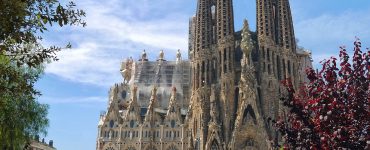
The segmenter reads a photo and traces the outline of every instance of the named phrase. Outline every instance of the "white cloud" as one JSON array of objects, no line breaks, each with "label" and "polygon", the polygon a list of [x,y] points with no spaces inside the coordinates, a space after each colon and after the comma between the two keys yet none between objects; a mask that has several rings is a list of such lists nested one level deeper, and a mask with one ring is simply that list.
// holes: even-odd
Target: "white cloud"
[{"label": "white cloud", "polygon": [[295,26],[296,36],[300,41],[299,45],[312,50],[313,57],[315,66],[319,66],[319,62],[324,59],[328,59],[332,56],[338,56],[339,52],[339,47],[345,45],[350,53],[353,46],[352,44],[356,36],[360,37],[364,44],[370,45],[370,16],[364,14],[369,14],[370,11],[353,11],[349,12],[344,12],[340,14],[324,14],[314,18],[299,19],[302,21],[296,23]]},{"label": "white cloud", "polygon": [[107,59],[102,52],[104,52],[99,50],[101,47],[94,43],[84,43],[78,46],[80,47],[75,49],[69,50],[64,50],[57,55],[62,60],[54,62],[47,66],[46,73],[51,73],[62,77],[69,80],[99,85],[103,86],[107,86],[106,84],[112,81],[117,81],[119,80],[117,75],[113,75],[113,73],[118,74],[119,59]]},{"label": "white cloud", "polygon": [[[107,87],[122,80],[118,71],[121,59],[131,56],[137,59],[142,49],[146,49],[149,54],[150,58],[155,58],[160,48],[164,49],[166,53],[167,59],[171,59],[174,55],[176,49],[181,49],[185,57],[187,53],[188,19],[194,12],[194,8],[190,7],[184,7],[184,5],[195,5],[195,2],[190,2],[186,0],[118,0],[100,1],[82,0],[77,2],[78,6],[87,11],[87,16],[86,20],[88,24],[87,28],[74,27],[65,29],[57,32],[61,36],[53,35],[52,41],[46,41],[52,44],[61,41],[71,41],[75,48],[71,50],[66,50],[58,54],[61,61],[52,63],[47,67],[46,72],[72,81]],[[370,20],[369,11],[356,12],[352,11],[339,14],[324,14],[315,18],[306,18],[311,16],[303,15],[295,25],[296,37],[301,41],[299,45],[312,50],[315,65],[324,58],[330,58],[326,56],[336,56],[339,50],[338,46],[345,45],[350,48],[355,36],[358,36],[364,40],[363,43],[370,43],[370,29],[369,31]]]},{"label": "white cloud", "polygon": [[182,49],[183,53],[186,54],[187,45],[188,19],[189,15],[186,14],[186,10],[174,11],[182,6],[187,1],[183,0],[176,1],[168,0],[134,0],[88,1],[78,1],[78,5],[87,12],[87,16],[86,20],[88,24],[86,28],[76,27],[71,27],[58,31],[54,31],[59,34],[52,35],[53,39],[48,38],[46,42],[52,44],[60,42],[60,40],[72,42],[75,48],[58,53],[59,61],[51,63],[46,69],[46,73],[53,74],[68,80],[102,86],[106,87],[122,80],[119,73],[120,60],[132,56],[136,59],[142,49],[147,49],[148,55],[157,55],[159,49],[164,49],[167,55],[174,55],[176,49]]}]

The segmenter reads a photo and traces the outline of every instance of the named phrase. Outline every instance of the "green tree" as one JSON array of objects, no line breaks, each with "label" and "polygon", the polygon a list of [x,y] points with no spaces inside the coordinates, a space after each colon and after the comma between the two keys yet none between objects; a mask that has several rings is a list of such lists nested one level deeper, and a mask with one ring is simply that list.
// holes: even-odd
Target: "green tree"
[{"label": "green tree", "polygon": [[[57,60],[56,52],[60,51],[61,47],[52,46],[44,49],[40,43],[42,40],[42,33],[47,31],[47,27],[50,27],[56,24],[60,26],[69,25],[80,25],[84,26],[87,24],[80,18],[85,16],[85,12],[75,8],[76,6],[74,2],[69,2],[66,6],[62,6],[59,2],[59,0],[0,0],[0,50],[1,50],[0,54],[8,56],[12,61],[16,62],[18,66],[25,64],[32,67],[42,64],[47,59]],[[29,43],[36,44],[35,49],[29,49],[23,45]],[[70,47],[69,43],[66,47]]]},{"label": "green tree", "polygon": [[0,104],[0,149],[20,149],[29,139],[29,138],[37,135],[41,133],[46,134],[46,128],[48,125],[47,113],[48,105],[41,104],[35,99],[41,94],[36,90],[34,89],[33,85],[40,76],[43,70],[42,66],[33,68],[22,66],[23,67],[18,67],[11,62],[8,58],[0,55]]},{"label": "green tree", "polygon": [[[43,73],[43,64],[48,61],[57,61],[56,53],[61,50],[61,47],[53,46],[45,48],[40,44],[43,39],[42,35],[47,29],[54,25],[60,26],[71,25],[80,25],[85,26],[86,24],[82,19],[85,15],[84,11],[77,9],[75,3],[70,2],[66,5],[62,5],[58,0],[0,0],[0,95],[0,149],[22,149],[29,139],[39,134],[46,134],[46,129],[48,125],[47,112],[48,106],[44,104],[40,104],[36,99],[42,94],[34,88],[34,85]],[[66,47],[71,47],[68,43]]]}]

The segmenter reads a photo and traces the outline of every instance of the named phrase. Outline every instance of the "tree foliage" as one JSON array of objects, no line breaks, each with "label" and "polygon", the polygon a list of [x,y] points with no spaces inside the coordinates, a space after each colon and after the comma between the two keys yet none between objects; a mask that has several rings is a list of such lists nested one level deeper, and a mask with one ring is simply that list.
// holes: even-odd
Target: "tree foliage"
[{"label": "tree foliage", "polygon": [[[67,5],[63,5],[57,0],[0,0],[0,95],[0,149],[21,149],[30,138],[42,133],[46,134],[46,128],[48,124],[47,114],[48,106],[44,104],[40,104],[36,99],[42,94],[33,87],[42,74],[43,70],[43,65],[45,62],[59,60],[56,56],[56,52],[60,51],[62,47],[53,46],[46,48],[41,44],[43,37],[43,33],[53,26],[80,25],[85,26],[86,24],[82,19],[85,15],[84,11],[77,9],[75,3],[71,1]],[[71,47],[68,43],[66,47]]]},{"label": "tree foliage", "polygon": [[[56,24],[60,26],[69,25],[80,25],[84,26],[87,24],[80,18],[85,16],[85,12],[74,7],[76,7],[75,3],[71,1],[65,6],[59,3],[59,0],[0,0],[0,17],[1,15],[0,24],[0,54],[7,55],[11,60],[16,62],[18,66],[25,64],[32,67],[42,64],[47,59],[57,60],[56,52],[60,51],[61,47],[52,46],[44,49],[40,43],[43,40],[41,36],[43,32],[47,31],[47,28]],[[29,49],[23,45],[29,43],[36,44],[37,49]],[[70,47],[69,43],[66,47]]]},{"label": "tree foliage", "polygon": [[35,99],[41,94],[36,90],[34,89],[33,85],[41,75],[43,67],[32,68],[28,67],[18,67],[10,62],[8,58],[0,55],[0,130],[0,149],[20,149],[30,137],[33,137],[41,133],[46,134],[46,128],[48,125],[47,113],[48,105],[41,104]]},{"label": "tree foliage", "polygon": [[337,59],[333,57],[322,62],[322,67],[321,71],[315,71],[311,68],[307,69],[307,77],[310,82],[303,85],[298,92],[295,91],[290,81],[288,80],[284,82],[288,95],[282,99],[285,106],[289,107],[290,113],[286,120],[281,119],[275,124],[285,140],[284,149],[322,149],[326,150],[333,149],[369,149],[370,141],[370,112],[369,108],[370,98],[370,52],[368,48],[364,53],[361,50],[361,43],[358,39],[354,43],[354,53],[351,60],[344,47],[341,47],[339,58],[339,69],[337,65]]}]

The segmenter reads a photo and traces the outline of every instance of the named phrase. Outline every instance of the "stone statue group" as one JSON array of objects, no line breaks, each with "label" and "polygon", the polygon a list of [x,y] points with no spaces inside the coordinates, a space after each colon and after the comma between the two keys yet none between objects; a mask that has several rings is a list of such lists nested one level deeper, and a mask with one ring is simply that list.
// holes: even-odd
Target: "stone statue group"
[{"label": "stone statue group", "polygon": [[[131,79],[133,67],[134,61],[132,58],[133,57],[129,57],[124,64],[124,68],[120,71],[122,76],[124,79],[123,83],[128,84]],[[182,60],[182,58],[181,53],[179,48],[176,54],[176,64],[179,64]],[[141,59],[140,57],[139,61],[144,62],[144,61],[148,61],[147,54],[145,50],[144,49],[141,55]],[[159,56],[158,61],[165,61],[164,57],[164,53],[163,50],[161,50]]]}]

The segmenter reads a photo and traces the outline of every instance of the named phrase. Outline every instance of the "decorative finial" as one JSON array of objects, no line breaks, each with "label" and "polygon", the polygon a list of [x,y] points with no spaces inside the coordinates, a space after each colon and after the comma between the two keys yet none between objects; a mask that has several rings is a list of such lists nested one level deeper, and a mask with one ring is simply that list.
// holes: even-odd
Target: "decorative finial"
[{"label": "decorative finial", "polygon": [[157,86],[153,86],[152,93],[151,92],[152,96],[155,96],[157,92]]},{"label": "decorative finial", "polygon": [[161,50],[159,56],[159,60],[162,61],[164,60],[164,54],[163,50]]},{"label": "decorative finial", "polygon": [[178,64],[182,59],[181,53],[179,48],[176,55],[176,64]]},{"label": "decorative finial", "polygon": [[145,48],[142,53],[141,60],[142,61],[147,61],[147,56]]}]

